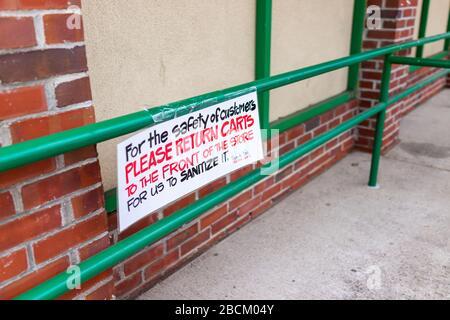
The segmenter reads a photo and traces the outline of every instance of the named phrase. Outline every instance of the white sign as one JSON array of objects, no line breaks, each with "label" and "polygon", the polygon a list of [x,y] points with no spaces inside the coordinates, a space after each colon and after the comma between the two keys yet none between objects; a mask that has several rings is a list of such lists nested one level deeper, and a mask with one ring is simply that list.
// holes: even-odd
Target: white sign
[{"label": "white sign", "polygon": [[229,173],[263,158],[263,153],[258,111],[257,93],[253,92],[159,124],[144,130],[123,142],[117,146],[118,160],[118,208],[119,230],[121,232],[142,218],[193,191]]}]

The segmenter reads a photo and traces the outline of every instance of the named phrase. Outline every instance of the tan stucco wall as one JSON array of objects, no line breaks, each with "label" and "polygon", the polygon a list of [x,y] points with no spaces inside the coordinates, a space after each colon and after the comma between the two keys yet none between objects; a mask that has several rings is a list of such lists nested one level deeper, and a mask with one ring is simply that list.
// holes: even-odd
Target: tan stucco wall
[{"label": "tan stucco wall", "polygon": [[[431,0],[430,3],[429,15],[427,25],[427,30],[426,35],[430,36],[438,34],[445,33],[447,29],[447,25],[449,12],[450,8],[450,0]],[[426,45],[424,51],[424,56],[427,57],[438,53],[443,51],[444,41],[441,41]],[[420,19],[423,0],[418,0],[417,14],[417,18],[415,22],[414,39],[418,39],[418,35],[420,23]],[[415,55],[416,50],[414,47],[413,51],[413,55]]]},{"label": "tan stucco wall", "polygon": [[[276,74],[334,59],[348,55],[350,50],[353,9],[353,0],[274,0],[273,6],[272,53],[272,73]],[[275,120],[342,92],[346,90],[347,84],[347,69],[341,70],[272,91],[271,96],[271,120]]]},{"label": "tan stucco wall", "polygon": [[[429,17],[427,25],[427,36],[430,36],[438,34],[445,33],[447,29],[447,24],[449,15],[450,5],[450,0],[430,0],[430,8]],[[440,41],[425,46],[424,52],[424,56],[426,57],[443,51],[444,41]]]},{"label": "tan stucco wall", "polygon": [[[155,106],[249,81],[254,80],[255,6],[254,0],[89,0],[84,0],[82,4],[87,46],[87,53],[97,120],[103,120],[143,109],[143,105]],[[104,183],[107,189],[115,185],[116,155],[115,146],[118,140],[103,143],[98,146]]]},{"label": "tan stucco wall", "polygon": [[[151,107],[253,80],[254,76],[255,36],[255,22],[256,0],[82,0],[88,60],[97,120],[103,120],[143,109],[144,105]],[[273,4],[272,63],[272,74],[279,73],[348,55],[350,43],[353,4],[353,0],[274,0]],[[347,83],[347,69],[273,91],[271,99],[271,121],[287,115],[344,91]],[[103,143],[98,146],[103,178],[106,190],[116,185],[116,145],[122,138]]]}]

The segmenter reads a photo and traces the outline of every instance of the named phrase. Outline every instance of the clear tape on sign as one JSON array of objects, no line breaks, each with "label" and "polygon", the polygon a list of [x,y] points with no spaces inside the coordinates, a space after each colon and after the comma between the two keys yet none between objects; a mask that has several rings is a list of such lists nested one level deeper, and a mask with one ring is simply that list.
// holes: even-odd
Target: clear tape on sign
[{"label": "clear tape on sign", "polygon": [[181,116],[200,110],[221,102],[236,98],[240,96],[254,92],[258,92],[256,87],[250,87],[248,88],[230,93],[220,94],[220,92],[216,93],[214,98],[205,99],[201,100],[197,99],[192,99],[186,104],[178,106],[169,105],[153,108],[146,106],[144,107],[145,111],[149,112],[154,124],[163,122],[174,119]]}]

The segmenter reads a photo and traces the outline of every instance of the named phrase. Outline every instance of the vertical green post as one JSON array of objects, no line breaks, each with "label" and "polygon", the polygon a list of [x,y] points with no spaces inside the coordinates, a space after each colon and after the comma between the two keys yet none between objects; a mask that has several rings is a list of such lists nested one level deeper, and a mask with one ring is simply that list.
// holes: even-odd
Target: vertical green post
[{"label": "vertical green post", "polygon": [[[375,134],[372,154],[372,158],[369,182],[369,187],[375,188],[378,187],[377,181],[381,154],[382,144],[383,138],[384,126],[386,114],[386,108],[382,109],[384,110],[378,113],[376,123],[376,129]],[[389,98],[389,94],[391,75],[392,66],[388,58],[393,54],[389,54],[385,56],[384,63],[381,86],[380,93],[380,103],[387,102]]]},{"label": "vertical green post", "polygon": [[[256,32],[255,75],[256,79],[262,79],[270,76],[271,63],[271,40],[272,18],[272,0],[257,0],[256,7]],[[261,127],[264,129],[269,129],[269,91],[259,93],[258,97],[259,101],[259,107]]]},{"label": "vertical green post", "polygon": [[[421,13],[419,30],[418,34],[418,38],[420,39],[426,36],[426,32],[428,20],[430,5],[430,0],[423,0],[422,9]],[[424,53],[424,45],[422,45],[417,47],[416,56],[418,58],[422,58]]]},{"label": "vertical green post", "polygon": [[[354,0],[353,21],[352,25],[352,29],[350,51],[350,55],[356,54],[362,52],[362,44],[363,38],[364,24],[366,12],[366,0]],[[348,91],[355,91],[358,87],[359,74],[360,64],[356,64],[349,67],[348,82]]]},{"label": "vertical green post", "polygon": [[[444,47],[444,51],[449,51],[450,43],[450,38],[448,38],[445,40]],[[447,32],[450,32],[450,11],[449,14],[447,26]]]}]

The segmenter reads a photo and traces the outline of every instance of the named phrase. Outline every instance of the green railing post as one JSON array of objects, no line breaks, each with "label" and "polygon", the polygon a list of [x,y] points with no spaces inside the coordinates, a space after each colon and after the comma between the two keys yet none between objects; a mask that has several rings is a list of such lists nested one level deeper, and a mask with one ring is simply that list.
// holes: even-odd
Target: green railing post
[{"label": "green railing post", "polygon": [[[419,39],[424,38],[426,35],[427,26],[429,13],[430,5],[430,0],[423,0],[422,9],[421,13],[419,29],[418,36]],[[423,57],[424,53],[424,45],[421,45],[417,47],[416,52],[416,57],[421,58]]]},{"label": "green railing post", "polygon": [[[271,40],[272,18],[272,0],[257,0],[256,9],[256,31],[255,74],[256,81],[270,76],[271,70]],[[260,120],[262,129],[269,129],[269,119],[270,115],[269,110],[270,97],[268,91],[258,93],[260,113]]]},{"label": "green railing post", "polygon": [[[362,52],[362,45],[364,28],[364,24],[366,12],[366,0],[354,0],[353,20],[352,25],[351,43],[350,50],[350,56]],[[360,64],[356,64],[349,67],[348,80],[348,91],[355,91],[358,87]]]},{"label": "green railing post", "polygon": [[[449,51],[450,43],[450,39],[448,38],[447,38],[444,43],[444,52],[448,52]],[[447,25],[447,32],[450,32],[450,11],[449,14]]]},{"label": "green railing post", "polygon": [[[369,187],[375,188],[378,187],[377,181],[378,177],[379,166],[381,154],[382,144],[383,138],[384,126],[386,114],[386,108],[385,108],[377,114],[376,127],[372,155],[369,183]],[[392,65],[389,60],[391,54],[385,55],[381,86],[380,93],[380,103],[386,103],[389,99],[389,94],[391,75]]]}]

